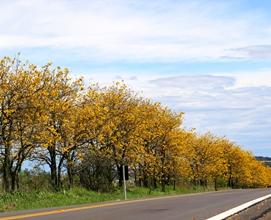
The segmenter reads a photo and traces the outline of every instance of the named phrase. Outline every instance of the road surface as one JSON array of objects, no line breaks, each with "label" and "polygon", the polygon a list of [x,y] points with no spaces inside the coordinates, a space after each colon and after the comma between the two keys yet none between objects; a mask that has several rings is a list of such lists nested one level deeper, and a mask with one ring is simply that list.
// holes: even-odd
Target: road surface
[{"label": "road surface", "polygon": [[110,203],[104,203],[89,205],[51,209],[45,209],[37,211],[33,210],[29,211],[0,214],[0,220],[15,219],[50,220],[54,219],[67,220],[200,220],[208,218],[244,203],[269,194],[271,193],[271,189],[246,189],[242,190],[234,190],[187,195],[159,198],[137,201],[129,201]]}]

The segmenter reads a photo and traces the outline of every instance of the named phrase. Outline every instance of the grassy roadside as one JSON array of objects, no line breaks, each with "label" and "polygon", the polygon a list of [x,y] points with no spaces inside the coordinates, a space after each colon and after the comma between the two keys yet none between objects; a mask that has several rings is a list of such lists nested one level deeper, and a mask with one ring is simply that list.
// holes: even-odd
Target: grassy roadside
[{"label": "grassy roadside", "polygon": [[[91,191],[81,188],[73,188],[73,189],[66,191],[65,190],[58,192],[38,191],[40,192],[17,192],[13,194],[0,194],[0,212],[12,211],[17,210],[21,210],[53,207],[82,204],[87,203],[92,203],[108,201],[121,200],[123,199],[123,194],[122,190],[117,190],[111,193],[100,193]],[[162,192],[158,189],[150,192],[148,188],[132,187],[134,188],[129,188],[127,196],[129,200],[130,199],[148,198],[158,196],[172,195],[192,193],[208,191],[213,190],[211,189],[208,190],[201,187],[186,188],[178,189],[174,190],[170,187],[166,189],[166,192]]]}]

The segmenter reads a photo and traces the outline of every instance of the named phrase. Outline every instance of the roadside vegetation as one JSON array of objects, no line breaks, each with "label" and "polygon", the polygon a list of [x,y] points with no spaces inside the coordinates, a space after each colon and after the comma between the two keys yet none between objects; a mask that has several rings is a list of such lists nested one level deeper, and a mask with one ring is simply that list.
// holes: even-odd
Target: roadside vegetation
[{"label": "roadside vegetation", "polygon": [[[32,192],[19,191],[12,193],[8,193],[0,194],[0,212],[16,210],[34,209],[43,208],[57,207],[90,203],[93,203],[109,201],[118,201],[123,200],[123,192],[121,189],[117,189],[112,192],[105,192],[101,193],[94,191],[88,190],[84,188],[80,187],[81,188],[73,188],[69,190],[61,190],[57,192],[51,191],[30,191]],[[172,187],[166,187],[165,193],[158,189],[151,191],[147,188],[141,187],[129,187],[127,193],[128,199],[142,199],[162,196],[171,195],[175,195],[192,193],[205,192],[212,189],[205,189],[199,186],[197,187],[183,187],[173,191]]]},{"label": "roadside vegetation", "polygon": [[[140,198],[149,195],[159,195],[189,191],[215,189],[221,187],[240,188],[269,186],[271,181],[271,169],[255,159],[253,155],[225,137],[219,137],[210,133],[198,134],[195,129],[187,130],[182,127],[184,113],[175,112],[161,104],[142,97],[130,89],[123,83],[117,82],[107,87],[101,87],[97,84],[93,84],[86,88],[82,79],[73,79],[68,70],[58,67],[54,68],[50,63],[42,67],[6,57],[0,60],[0,173],[2,189],[0,196],[0,210],[6,210],[57,206],[71,204],[120,199],[123,182],[122,175],[123,166],[128,166],[129,176],[129,198]],[[32,163],[27,169],[23,169],[23,165]]]}]

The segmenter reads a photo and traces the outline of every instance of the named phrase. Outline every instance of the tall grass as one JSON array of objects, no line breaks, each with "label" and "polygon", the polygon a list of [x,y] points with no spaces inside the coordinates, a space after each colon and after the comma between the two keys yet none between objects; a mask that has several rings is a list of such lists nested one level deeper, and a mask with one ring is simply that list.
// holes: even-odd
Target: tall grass
[{"label": "tall grass", "polygon": [[[123,192],[121,188],[111,193],[100,193],[92,191],[87,190],[83,188],[74,188],[70,190],[65,190],[57,192],[45,191],[23,192],[16,192],[12,194],[6,193],[0,193],[0,211],[2,212],[16,210],[34,209],[41,208],[57,207],[71,205],[76,205],[88,203],[92,203],[108,201],[114,201],[123,199]],[[129,199],[134,199],[147,198],[157,196],[181,194],[199,192],[205,191],[207,190],[201,187],[185,188],[178,188],[174,191],[171,186],[166,188],[166,192],[161,192],[160,189],[151,190],[151,192],[148,188],[138,187],[129,187],[127,195]]]}]

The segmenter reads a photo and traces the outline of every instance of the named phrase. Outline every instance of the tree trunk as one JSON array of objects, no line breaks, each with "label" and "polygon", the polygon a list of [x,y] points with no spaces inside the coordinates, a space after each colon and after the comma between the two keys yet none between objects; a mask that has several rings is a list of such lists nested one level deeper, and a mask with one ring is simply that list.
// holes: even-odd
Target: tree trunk
[{"label": "tree trunk", "polygon": [[74,152],[76,151],[72,151],[71,153],[66,156],[67,167],[68,181],[68,185],[69,189],[73,187],[74,183],[74,164],[73,162],[75,158],[76,153]]},{"label": "tree trunk", "polygon": [[51,170],[51,185],[55,191],[56,189],[57,191],[58,182],[57,177],[57,173],[56,164],[52,164],[50,168]]},{"label": "tree trunk", "polygon": [[233,188],[233,181],[231,175],[228,179],[228,186],[229,188]]},{"label": "tree trunk", "polygon": [[57,191],[58,189],[58,177],[57,173],[56,156],[56,152],[54,148],[52,147],[48,149],[50,154],[50,162],[51,162],[50,166],[50,170],[51,184],[52,188]]},{"label": "tree trunk", "polygon": [[57,189],[60,189],[62,187],[61,176],[61,166],[58,166],[57,173]]},{"label": "tree trunk", "polygon": [[157,187],[157,181],[155,175],[153,178],[153,188],[156,189]]},{"label": "tree trunk", "polygon": [[65,158],[64,155],[63,155],[60,160],[58,164],[57,171],[57,187],[59,190],[62,186],[61,176],[62,168],[63,163]]},{"label": "tree trunk", "polygon": [[137,175],[137,173],[136,169],[132,170],[134,171],[134,181],[136,186],[139,186]]},{"label": "tree trunk", "polygon": [[161,187],[161,191],[164,192],[165,192],[165,181],[162,180]]},{"label": "tree trunk", "polygon": [[9,169],[11,165],[10,156],[10,148],[11,147],[7,146],[5,148],[5,154],[3,166],[3,188],[5,192],[11,192],[12,190],[11,186],[12,186],[11,176],[10,169]]},{"label": "tree trunk", "polygon": [[20,184],[19,173],[21,171],[17,172],[16,177],[16,185],[18,191],[20,188]]},{"label": "tree trunk", "polygon": [[[166,182],[165,182],[165,175],[162,170],[162,178],[161,178],[161,190],[162,192],[165,192],[165,185],[166,185]],[[163,170],[163,169],[162,169]]]},{"label": "tree trunk", "polygon": [[68,181],[69,181],[68,184],[69,189],[71,189],[73,186],[74,181],[73,178],[73,169],[69,164],[67,167]]},{"label": "tree trunk", "polygon": [[142,181],[143,183],[143,187],[148,187],[149,186],[148,181],[147,175],[144,173],[143,172],[143,177]]},{"label": "tree trunk", "polygon": [[218,190],[217,185],[217,178],[214,178],[214,183],[215,191],[217,191]]},{"label": "tree trunk", "polygon": [[164,167],[165,163],[165,150],[163,149],[162,148],[162,152],[161,165],[162,163],[161,167],[162,165],[161,170],[162,175],[161,178],[161,188],[162,192],[165,192],[166,178]]},{"label": "tree trunk", "polygon": [[11,173],[11,189],[13,193],[16,189],[17,183],[16,185],[17,174],[16,176],[16,171],[15,171]]}]

